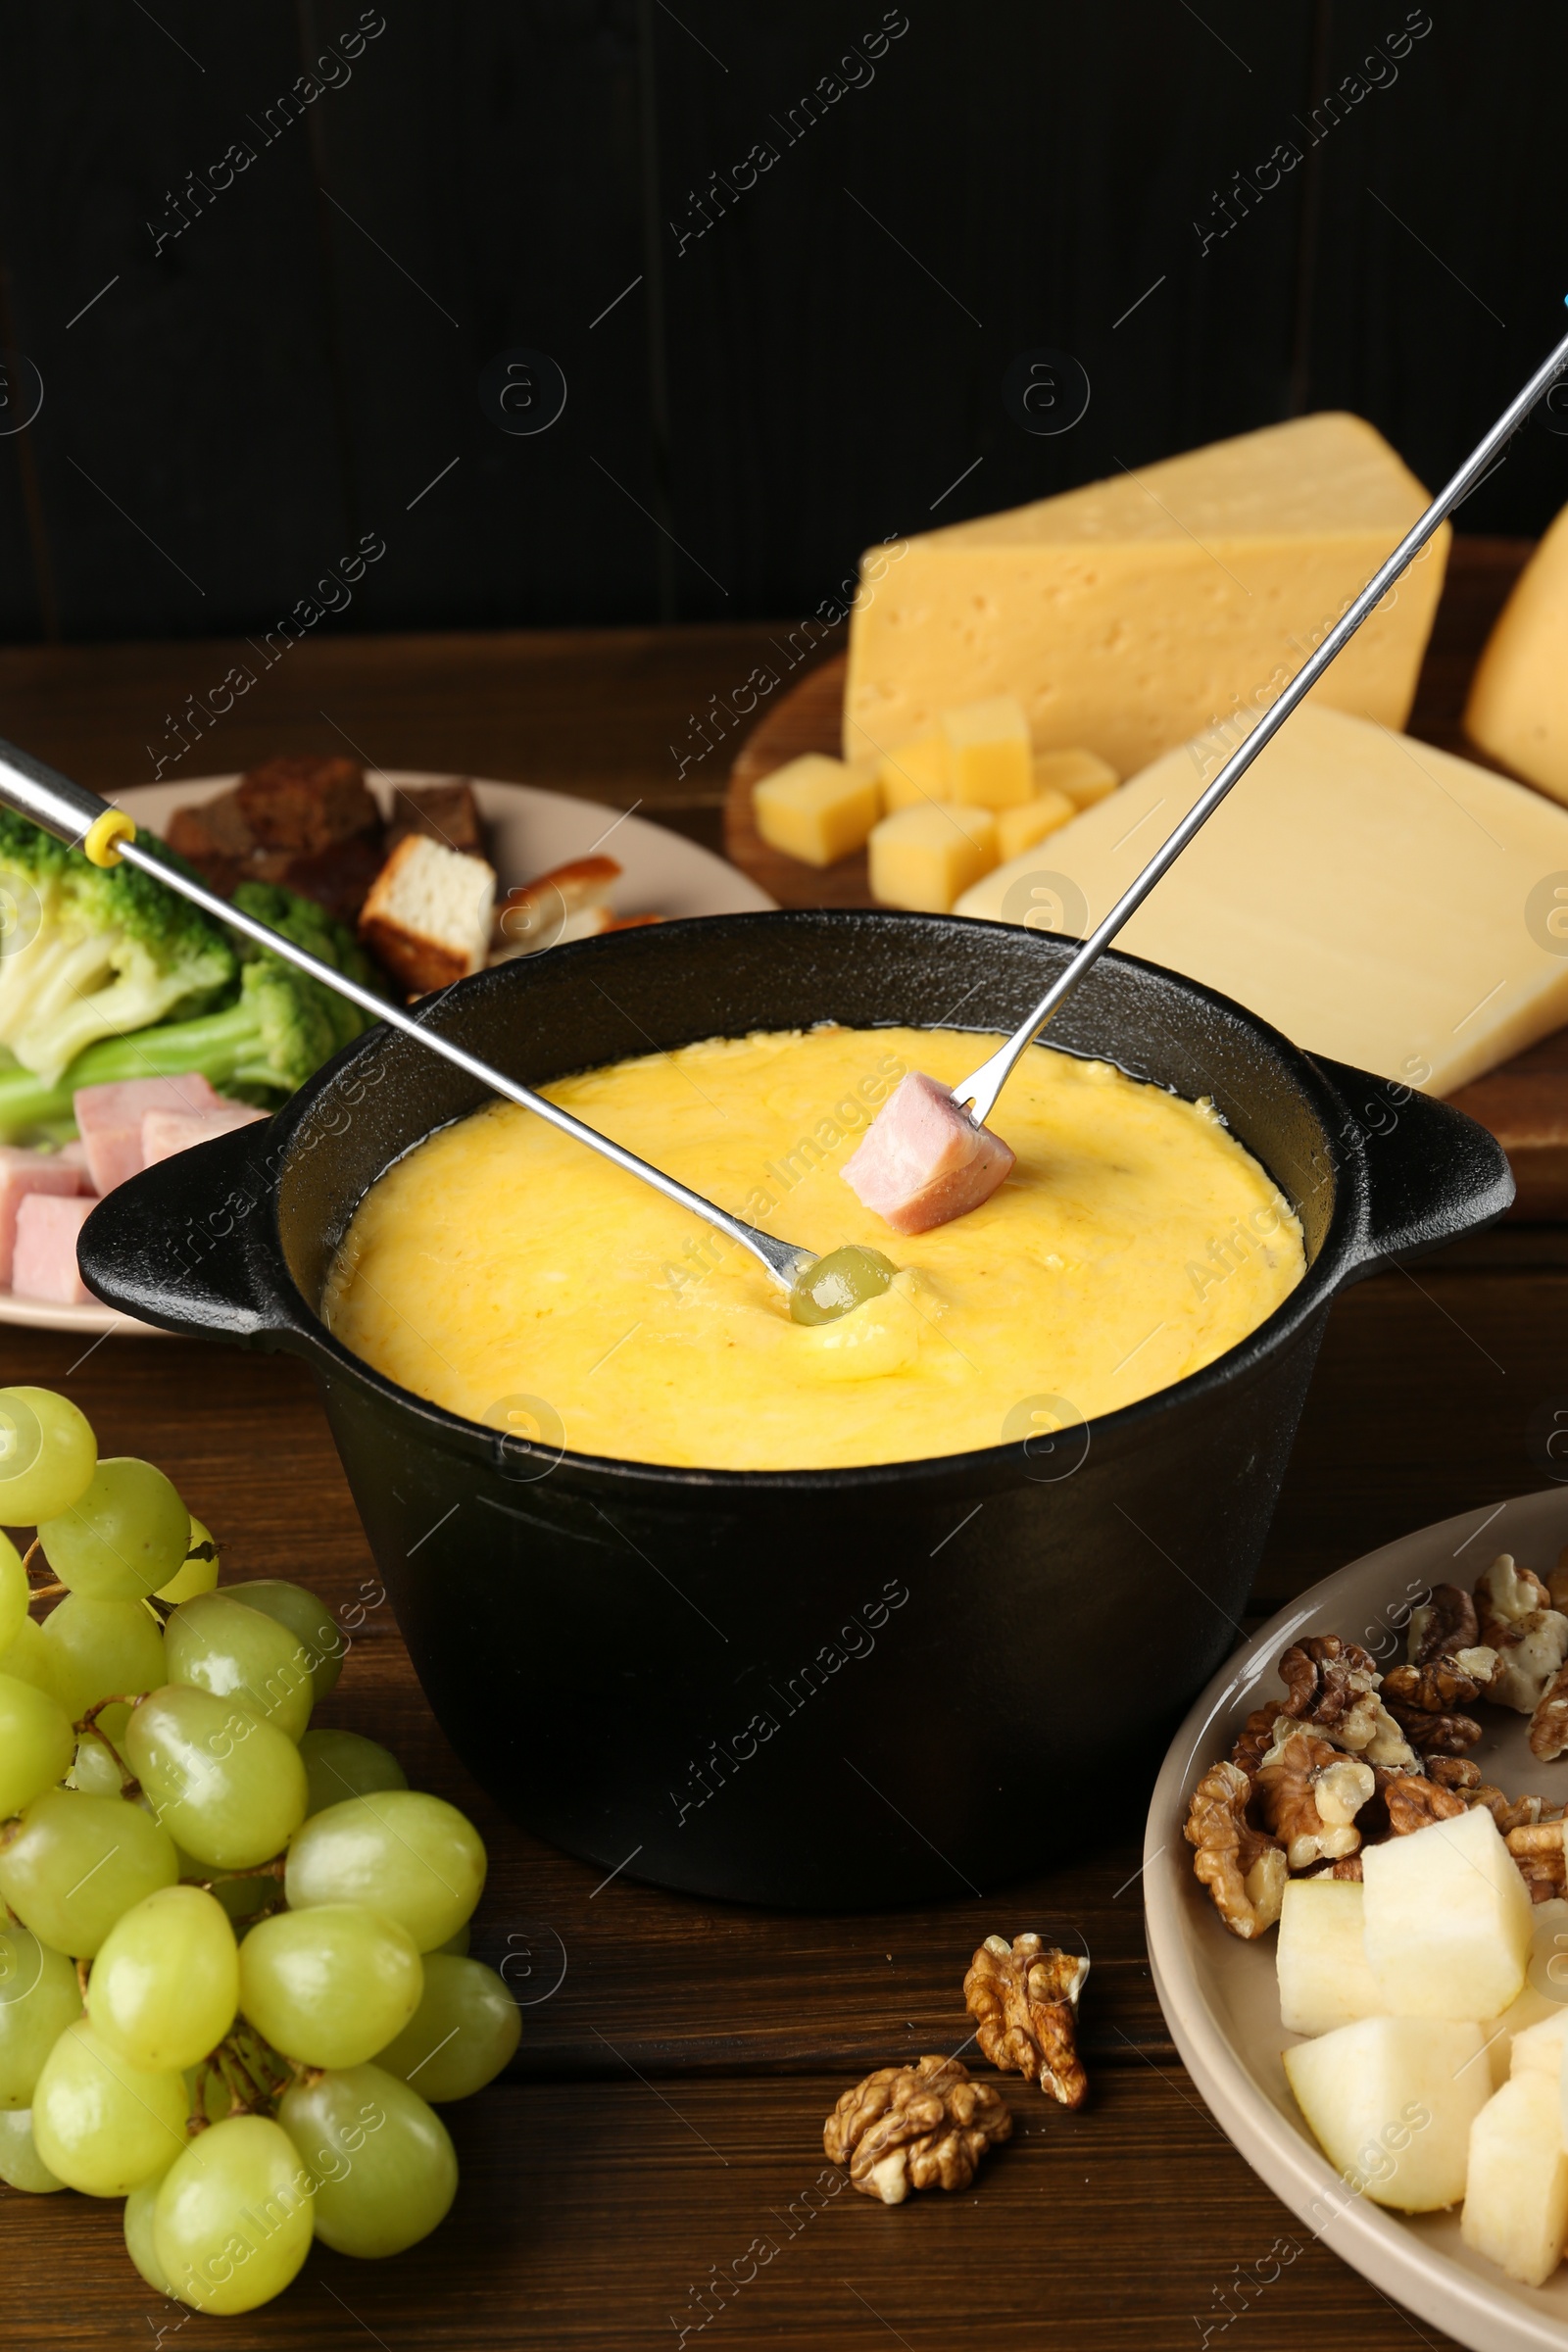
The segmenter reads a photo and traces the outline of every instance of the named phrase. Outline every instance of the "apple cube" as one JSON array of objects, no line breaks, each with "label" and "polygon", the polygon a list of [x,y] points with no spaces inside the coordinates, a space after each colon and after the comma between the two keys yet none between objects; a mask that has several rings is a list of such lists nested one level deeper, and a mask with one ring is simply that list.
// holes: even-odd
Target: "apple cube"
[{"label": "apple cube", "polygon": [[1513,2034],[1510,2049],[1510,2077],[1517,2077],[1526,2073],[1538,2073],[1555,2082],[1560,2076],[1568,2028],[1568,2009],[1558,2005],[1551,2014],[1539,2019]]},{"label": "apple cube", "polygon": [[1403,2212],[1425,2212],[1454,2205],[1464,2194],[1471,2125],[1493,2093],[1479,2025],[1434,2018],[1382,2016],[1359,2020],[1284,2052],[1284,2069],[1302,2115],[1332,2163],[1353,2191]]},{"label": "apple cube", "polygon": [[1568,2154],[1564,2150],[1556,2085],[1542,2072],[1525,2072],[1510,2080],[1488,2102],[1472,2123],[1461,2232],[1465,2243],[1526,2284],[1540,2285],[1557,2269],[1568,2233]]},{"label": "apple cube", "polygon": [[1365,1956],[1363,1940],[1363,1887],[1359,1883],[1318,1877],[1294,1880],[1286,1886],[1280,1917],[1277,1961],[1282,2024],[1292,2032],[1317,2036],[1358,2019],[1388,2012]]},{"label": "apple cube", "polygon": [[1496,2018],[1516,1999],[1524,1984],[1534,1934],[1529,1892],[1489,1810],[1479,1806],[1457,1818],[1443,1820],[1363,1852],[1365,1954],[1390,2015],[1476,2020]]}]

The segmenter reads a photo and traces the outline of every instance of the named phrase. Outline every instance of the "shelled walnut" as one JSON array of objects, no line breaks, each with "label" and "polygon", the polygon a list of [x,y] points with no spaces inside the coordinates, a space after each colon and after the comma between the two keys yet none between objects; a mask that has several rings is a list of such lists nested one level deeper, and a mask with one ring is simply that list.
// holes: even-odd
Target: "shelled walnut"
[{"label": "shelled walnut", "polygon": [[824,2128],[823,2142],[829,2161],[848,2166],[855,2188],[891,2206],[904,2202],[911,2188],[960,2190],[969,2185],[986,2151],[1009,2137],[1014,2125],[1004,2094],[994,2085],[971,2078],[966,2067],[956,2059],[923,2056],[916,2066],[879,2069],[840,2097]]},{"label": "shelled walnut", "polygon": [[1284,1850],[1277,1840],[1253,1828],[1247,1810],[1251,1791],[1247,1775],[1236,1765],[1224,1760],[1209,1768],[1194,1792],[1185,1829],[1186,1838],[1197,1848],[1194,1867],[1198,1879],[1206,1886],[1229,1931],[1246,1940],[1259,1936],[1278,1920],[1289,1873]]},{"label": "shelled walnut", "polygon": [[1274,1742],[1260,1759],[1253,1783],[1266,1828],[1284,1846],[1288,1866],[1292,1872],[1305,1871],[1320,1860],[1344,1858],[1359,1849],[1362,1838],[1354,1818],[1376,1791],[1374,1767],[1307,1732],[1288,1716],[1276,1719]]},{"label": "shelled walnut", "polygon": [[1413,1750],[1379,1696],[1381,1679],[1371,1655],[1358,1645],[1331,1635],[1311,1638],[1292,1645],[1281,1655],[1278,1670],[1289,1693],[1278,1711],[1310,1726],[1339,1747],[1363,1756],[1370,1763],[1406,1768],[1414,1761]]},{"label": "shelled walnut", "polygon": [[1087,2097],[1088,2082],[1076,2048],[1077,2006],[1091,1962],[1045,1943],[1039,1934],[1025,1933],[1008,1941],[999,1936],[990,1936],[974,1953],[963,1986],[966,2007],[978,2026],[977,2039],[983,2054],[1002,2072],[1017,2072],[1069,2108],[1079,2108]]},{"label": "shelled walnut", "polygon": [[1503,1552],[1492,1563],[1477,1585],[1475,1598],[1481,1642],[1499,1653],[1486,1692],[1494,1702],[1523,1713],[1533,1713],[1568,1655],[1568,1616],[1552,1607],[1547,1587],[1531,1570],[1519,1568],[1512,1555]]},{"label": "shelled walnut", "polygon": [[1487,1689],[1497,1664],[1497,1653],[1490,1647],[1471,1645],[1449,1650],[1420,1664],[1409,1663],[1393,1668],[1383,1681],[1383,1697],[1389,1709],[1418,1752],[1455,1755],[1478,1743],[1483,1734],[1480,1723],[1462,1711]]}]

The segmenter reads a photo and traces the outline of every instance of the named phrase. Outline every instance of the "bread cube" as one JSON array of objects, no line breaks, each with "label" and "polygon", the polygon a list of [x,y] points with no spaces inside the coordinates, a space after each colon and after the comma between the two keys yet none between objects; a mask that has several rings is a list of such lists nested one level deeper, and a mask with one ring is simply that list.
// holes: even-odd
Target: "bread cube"
[{"label": "bread cube", "polygon": [[1478,2114],[1470,2130],[1467,2178],[1461,2230],[1464,2243],[1524,2283],[1540,2286],[1561,2261],[1568,2230],[1568,2154],[1564,2151],[1556,2085],[1546,2074],[1528,2071],[1508,2081]]},{"label": "bread cube", "polygon": [[1030,849],[1070,820],[1077,812],[1072,801],[1061,791],[1046,790],[1025,803],[999,810],[996,815],[999,859],[1004,861]]},{"label": "bread cube", "polygon": [[1328,2157],[1353,2191],[1402,2212],[1426,2212],[1452,2206],[1465,2194],[1471,2126],[1492,2094],[1480,2026],[1433,2017],[1375,2017],[1360,2020],[1283,2052],[1284,2070],[1303,2116]]},{"label": "bread cube", "polygon": [[366,947],[414,994],[424,994],[482,969],[489,952],[497,876],[486,860],[451,850],[424,835],[407,834],[387,858],[365,901],[358,928]]},{"label": "bread cube", "polygon": [[1282,2023],[1289,2031],[1317,2036],[1351,2022],[1378,2014],[1384,2006],[1363,1947],[1363,1886],[1355,1882],[1316,1877],[1292,1880],[1284,1889],[1276,1954]]},{"label": "bread cube", "polygon": [[880,796],[875,778],[827,756],[811,754],[793,760],[761,780],[754,790],[754,813],[759,832],[770,846],[799,860],[821,868],[835,863],[862,846],[879,815]]},{"label": "bread cube", "polygon": [[947,739],[939,730],[903,743],[882,758],[877,773],[883,814],[891,814],[902,808],[930,802],[944,803],[952,798]]},{"label": "bread cube", "polygon": [[926,911],[950,912],[958,896],[997,863],[996,822],[989,809],[924,802],[882,819],[869,834],[870,885],[873,896],[886,905]]},{"label": "bread cube", "polygon": [[1035,754],[1032,763],[1035,793],[1058,789],[1080,809],[1091,807],[1116,789],[1121,779],[1114,768],[1096,754],[1084,749],[1072,748]]},{"label": "bread cube", "polygon": [[1035,795],[1028,722],[1021,704],[1012,696],[1001,696],[944,710],[939,723],[948,748],[951,799],[962,805],[998,809],[1028,802]]},{"label": "bread cube", "polygon": [[1532,1946],[1532,1906],[1528,1890],[1489,1810],[1479,1806],[1457,1818],[1434,1822],[1408,1836],[1365,1848],[1363,1862],[1365,1952],[1388,2013],[1398,2016],[1494,2019],[1520,1994]]}]

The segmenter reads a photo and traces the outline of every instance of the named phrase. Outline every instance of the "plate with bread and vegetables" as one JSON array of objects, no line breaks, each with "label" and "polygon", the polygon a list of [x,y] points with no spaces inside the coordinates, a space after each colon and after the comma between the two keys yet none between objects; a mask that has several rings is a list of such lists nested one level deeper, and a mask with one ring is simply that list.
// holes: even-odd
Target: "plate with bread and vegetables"
[{"label": "plate with bread and vegetables", "polygon": [[[366,1013],[125,864],[102,869],[18,815],[0,812],[0,1321],[95,1333],[130,1327],[84,1290],[75,1242],[90,1209],[117,1184],[172,1153],[269,1115],[369,1022]],[[487,966],[618,928],[671,917],[766,909],[772,900],[733,866],[664,828],[592,802],[507,782],[408,771],[369,774],[348,758],[279,755],[245,774],[130,789],[120,804],[218,894],[397,1004],[418,998]]]}]

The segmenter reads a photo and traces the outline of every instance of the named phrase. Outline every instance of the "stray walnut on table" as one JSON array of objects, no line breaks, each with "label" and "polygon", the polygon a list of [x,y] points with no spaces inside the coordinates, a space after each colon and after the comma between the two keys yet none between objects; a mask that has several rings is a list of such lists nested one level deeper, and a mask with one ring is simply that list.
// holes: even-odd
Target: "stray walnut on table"
[{"label": "stray walnut on table", "polygon": [[978,2024],[977,2039],[984,2054],[1000,2071],[1015,2071],[1071,2109],[1081,2107],[1088,2093],[1087,2079],[1076,2049],[1077,2005],[1091,1962],[1045,1944],[1040,1935],[1027,1932],[1008,1944],[1001,1936],[989,1936],[975,1952],[963,1987],[967,2008]]},{"label": "stray walnut on table", "polygon": [[974,2080],[958,2059],[924,2056],[915,2067],[881,2068],[840,2097],[824,2128],[823,2142],[829,2161],[849,2166],[853,2187],[891,2206],[904,2202],[911,2188],[960,2190],[968,2186],[986,2150],[1010,2136],[1013,2122],[1003,2093],[992,2084]]}]

